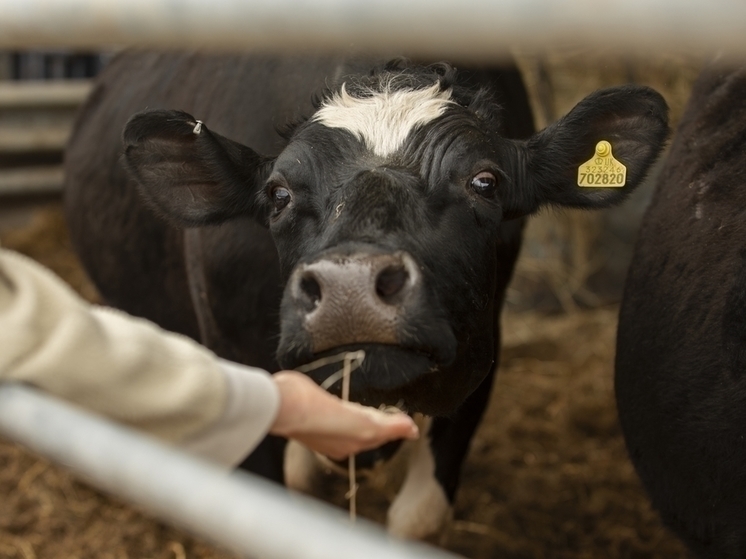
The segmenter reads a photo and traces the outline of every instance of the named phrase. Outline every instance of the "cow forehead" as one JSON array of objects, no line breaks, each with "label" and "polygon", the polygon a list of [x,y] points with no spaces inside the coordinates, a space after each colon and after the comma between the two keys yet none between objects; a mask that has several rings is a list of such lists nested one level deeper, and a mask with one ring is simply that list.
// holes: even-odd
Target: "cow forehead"
[{"label": "cow forehead", "polygon": [[340,91],[327,100],[323,104],[313,117],[313,121],[318,122],[328,127],[347,130],[359,138],[376,155],[385,157],[397,151],[415,128],[425,125],[441,116],[450,104],[454,103],[451,99],[451,90],[441,90],[438,83],[431,87],[422,89],[391,90],[387,89],[362,97],[351,96],[343,85]]}]

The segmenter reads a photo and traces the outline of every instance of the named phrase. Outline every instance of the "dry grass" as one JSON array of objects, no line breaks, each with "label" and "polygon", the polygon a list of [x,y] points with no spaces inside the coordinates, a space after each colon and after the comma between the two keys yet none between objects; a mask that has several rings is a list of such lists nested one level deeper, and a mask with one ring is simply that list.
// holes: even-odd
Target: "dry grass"
[{"label": "dry grass", "polygon": [[124,559],[128,558],[177,559],[184,557],[204,559],[226,559],[232,556],[195,540],[183,533],[156,522],[123,503],[105,496],[74,479],[71,474],[25,451],[16,445],[0,441],[0,557],[10,559]]},{"label": "dry grass", "polygon": [[29,225],[25,227],[10,230],[0,235],[0,242],[3,247],[15,250],[39,262],[45,266],[53,270],[87,300],[95,303],[99,302],[100,298],[96,289],[83,270],[79,260],[73,251],[64,217],[59,204],[50,204],[35,211]]}]

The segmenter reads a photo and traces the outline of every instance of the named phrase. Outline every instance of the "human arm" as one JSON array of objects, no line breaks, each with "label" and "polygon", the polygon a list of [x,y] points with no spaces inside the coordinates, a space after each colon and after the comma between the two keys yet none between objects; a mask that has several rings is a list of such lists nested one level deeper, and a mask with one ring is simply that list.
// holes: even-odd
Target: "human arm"
[{"label": "human arm", "polygon": [[[302,413],[293,415],[292,398],[305,405],[304,414],[333,412],[340,421],[323,423],[313,428],[325,449],[329,437],[336,438],[343,434],[342,447],[356,449],[358,444],[349,445],[350,440],[372,443],[376,437],[398,438],[408,424],[408,418],[397,421],[382,420],[372,428],[357,432],[359,415],[370,416],[368,411],[350,415],[349,408],[314,386],[299,380],[277,384],[265,371],[221,361],[210,351],[184,336],[163,331],[150,322],[110,309],[90,306],[48,270],[21,255],[0,249],[0,380],[29,383],[88,409],[140,429],[225,465],[233,465],[241,461],[277,422],[286,435],[301,434],[309,423]],[[339,453],[334,444],[331,452]]]}]

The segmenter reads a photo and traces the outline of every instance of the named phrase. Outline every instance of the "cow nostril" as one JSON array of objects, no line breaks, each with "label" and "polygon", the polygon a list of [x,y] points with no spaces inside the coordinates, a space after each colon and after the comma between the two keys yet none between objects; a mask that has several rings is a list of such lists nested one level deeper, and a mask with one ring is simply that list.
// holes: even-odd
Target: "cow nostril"
[{"label": "cow nostril", "polygon": [[409,274],[405,268],[400,266],[390,266],[381,271],[376,279],[376,292],[380,298],[385,301],[400,293],[406,284],[409,278]]},{"label": "cow nostril", "polygon": [[322,298],[321,289],[319,283],[312,274],[304,274],[300,282],[300,290],[310,301],[316,307]]}]

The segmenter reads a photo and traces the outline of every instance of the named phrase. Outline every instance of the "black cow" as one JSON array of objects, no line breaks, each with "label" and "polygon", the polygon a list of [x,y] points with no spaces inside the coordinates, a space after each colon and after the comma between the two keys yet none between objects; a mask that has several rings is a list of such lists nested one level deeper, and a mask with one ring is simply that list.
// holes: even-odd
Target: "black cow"
[{"label": "black cow", "polygon": [[701,558],[746,557],[746,70],[714,65],[706,69],[696,83],[639,234],[635,255],[629,272],[619,322],[616,365],[616,394],[620,417],[630,456],[663,522],[680,537]]},{"label": "black cow", "polygon": [[[640,182],[658,154],[667,132],[667,108],[661,96],[648,88],[628,86],[598,92],[583,100],[565,119],[527,139],[533,129],[525,91],[516,68],[456,70],[447,64],[420,66],[397,60],[386,64],[339,58],[125,54],[110,63],[83,111],[67,152],[66,205],[75,244],[106,302],[203,341],[225,357],[271,370],[296,367],[322,356],[363,348],[367,358],[352,378],[352,399],[374,406],[388,404],[435,417],[423,444],[413,456],[413,475],[390,512],[389,525],[399,535],[424,536],[436,531],[450,510],[467,446],[487,403],[498,359],[500,310],[520,244],[523,218],[545,205],[597,208],[617,203]],[[577,188],[578,166],[592,157],[598,140],[611,141],[615,156],[627,166],[626,188]],[[332,372],[327,367],[310,374],[319,382]],[[294,123],[278,135],[277,128],[290,120]]]}]

